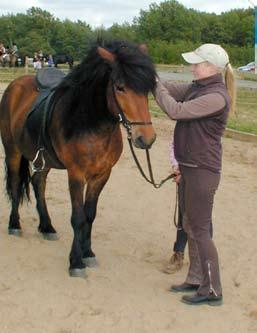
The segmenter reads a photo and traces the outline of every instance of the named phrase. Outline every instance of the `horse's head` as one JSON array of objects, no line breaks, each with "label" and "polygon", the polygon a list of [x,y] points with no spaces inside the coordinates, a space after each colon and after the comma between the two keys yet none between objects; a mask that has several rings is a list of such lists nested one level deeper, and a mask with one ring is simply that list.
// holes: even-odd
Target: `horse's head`
[{"label": "horse's head", "polygon": [[148,93],[152,91],[155,87],[155,79],[156,73],[153,65],[148,55],[137,47],[125,44],[120,44],[116,49],[112,50],[101,47],[97,48],[98,53],[110,66],[111,70],[107,93],[108,106],[112,113],[118,115],[131,136],[132,141],[135,146],[142,149],[150,148],[155,140],[156,136],[151,120],[151,116],[149,112],[148,99]]}]

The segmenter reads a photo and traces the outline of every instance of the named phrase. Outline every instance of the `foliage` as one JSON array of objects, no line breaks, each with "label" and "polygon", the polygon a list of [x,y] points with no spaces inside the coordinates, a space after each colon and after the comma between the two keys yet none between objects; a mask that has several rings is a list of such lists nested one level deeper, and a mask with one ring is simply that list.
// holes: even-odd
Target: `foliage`
[{"label": "foliage", "polygon": [[71,54],[77,58],[82,57],[86,51],[86,42],[89,35],[92,34],[92,30],[89,25],[82,21],[73,22],[69,20],[61,21],[48,12],[39,8],[33,7],[28,10],[26,14],[9,15],[0,17],[0,33],[3,44],[11,46],[15,41],[19,48],[19,52],[23,55],[27,55],[31,57],[35,51],[41,50],[46,54],[53,54],[60,53]]},{"label": "foliage", "polygon": [[125,22],[120,25],[115,23],[110,28],[100,27],[93,29],[85,22],[80,21],[74,22],[67,20],[61,21],[50,13],[37,7],[30,8],[26,14],[0,16],[0,30],[1,42],[10,46],[16,41],[21,53],[32,56],[34,52],[40,49],[45,53],[68,53],[78,60],[85,56],[91,43],[97,39],[107,40],[114,39],[123,39],[136,42],[143,42],[149,44],[149,51],[155,62],[181,64],[181,54],[203,43],[218,43],[225,47],[230,55],[231,61],[235,66],[242,65],[252,61],[254,57],[254,14],[253,9],[237,9],[222,13],[219,15],[202,12],[187,8],[175,0],[167,0],[158,4],[152,3],[147,10],[141,10],[139,16],[135,18],[132,24]]}]

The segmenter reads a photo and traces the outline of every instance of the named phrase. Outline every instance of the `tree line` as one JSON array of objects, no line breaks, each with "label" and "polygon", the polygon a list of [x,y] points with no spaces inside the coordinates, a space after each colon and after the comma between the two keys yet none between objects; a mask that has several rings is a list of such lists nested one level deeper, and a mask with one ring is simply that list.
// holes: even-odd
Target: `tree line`
[{"label": "tree line", "polygon": [[150,54],[156,63],[167,63],[178,64],[182,63],[181,53],[197,47],[203,43],[215,43],[220,44],[229,52],[232,64],[235,66],[249,62],[254,60],[254,9],[236,9],[220,14],[202,12],[192,9],[188,9],[177,1],[171,0],[158,4],[152,3],[147,10],[141,10],[138,17],[135,17],[132,23],[114,24],[110,28],[101,27],[93,29],[88,23],[78,20],[74,22],[67,19],[62,21],[47,11],[37,7],[32,7],[24,14],[12,14],[0,16],[0,42],[10,46],[15,42],[18,46],[20,52],[24,55],[32,56],[35,51],[40,50],[47,54],[70,54],[77,60],[83,58],[91,44],[97,39],[107,40],[114,39],[124,39],[139,43],[144,43],[148,44]]}]

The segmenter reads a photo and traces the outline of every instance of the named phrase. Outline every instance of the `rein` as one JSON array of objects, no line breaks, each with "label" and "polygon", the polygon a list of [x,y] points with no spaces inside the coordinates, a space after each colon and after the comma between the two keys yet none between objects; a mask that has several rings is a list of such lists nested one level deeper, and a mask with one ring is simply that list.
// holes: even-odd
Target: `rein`
[{"label": "rein", "polygon": [[146,153],[147,165],[148,167],[149,177],[147,177],[137,157],[133,146],[131,132],[132,134],[132,125],[152,125],[152,121],[146,122],[132,122],[127,119],[125,115],[118,102],[115,94],[113,84],[112,86],[112,90],[114,99],[117,107],[119,111],[119,120],[122,125],[123,125],[127,132],[127,138],[132,155],[137,166],[141,174],[146,181],[154,186],[154,188],[158,189],[165,183],[170,179],[172,179],[176,176],[174,173],[163,179],[160,183],[156,183],[154,179],[151,162],[149,150],[148,148],[145,149]]},{"label": "rein", "polygon": [[175,174],[171,174],[167,177],[162,180],[161,181],[160,183],[156,183],[154,179],[153,174],[150,157],[149,149],[146,149],[146,154],[148,169],[149,174],[149,178],[146,176],[135,153],[133,146],[131,137],[129,132],[128,131],[128,136],[127,138],[132,155],[139,170],[141,174],[146,181],[154,186],[154,188],[158,189],[166,182],[170,179],[172,179],[176,176]]}]

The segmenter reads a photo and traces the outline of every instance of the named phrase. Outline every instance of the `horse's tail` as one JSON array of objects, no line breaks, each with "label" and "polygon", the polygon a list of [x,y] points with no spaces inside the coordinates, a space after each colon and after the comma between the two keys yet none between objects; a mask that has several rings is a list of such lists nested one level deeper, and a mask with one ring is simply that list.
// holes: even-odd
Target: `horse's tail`
[{"label": "horse's tail", "polygon": [[[28,201],[30,201],[30,188],[29,186],[31,179],[30,171],[29,166],[29,161],[23,156],[21,156],[21,158],[19,170],[19,174],[20,182],[18,188],[18,193],[17,193],[21,203],[23,203],[24,199]],[[6,175],[6,191],[9,198],[12,202],[13,197],[12,196],[12,186],[11,177],[12,177],[10,168],[9,168],[7,163],[5,163]]]}]

